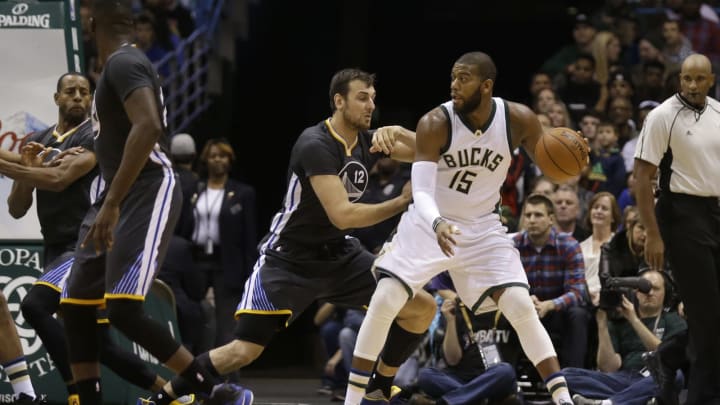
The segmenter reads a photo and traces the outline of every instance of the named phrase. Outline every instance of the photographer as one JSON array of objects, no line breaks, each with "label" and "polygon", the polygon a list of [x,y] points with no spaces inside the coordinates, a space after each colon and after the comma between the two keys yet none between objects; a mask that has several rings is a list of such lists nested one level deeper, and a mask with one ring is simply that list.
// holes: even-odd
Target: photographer
[{"label": "photographer", "polygon": [[446,271],[432,279],[432,286],[445,298],[440,309],[444,319],[445,331],[442,344],[442,354],[447,367],[442,368],[428,367],[419,369],[418,387],[422,392],[413,395],[410,403],[417,405],[477,404],[482,403],[504,405],[515,405],[523,403],[517,395],[517,382],[513,366],[502,359],[502,350],[504,330],[498,329],[498,313],[490,312],[479,315],[473,314],[458,298],[449,275]]},{"label": "photographer", "polygon": [[[609,320],[606,311],[602,309],[597,309],[598,338],[599,344],[597,356],[599,371],[571,368],[563,369],[576,405],[607,405],[612,404],[635,405],[644,405],[656,394],[657,386],[654,381],[643,368],[642,356],[644,352],[655,350],[661,342],[685,330],[687,326],[676,312],[665,312],[666,298],[666,276],[654,270],[646,270],[639,276],[649,281],[652,287],[647,294],[636,290],[637,307],[623,294],[622,305],[616,309],[622,317],[617,320]],[[678,373],[677,378],[682,382],[682,375]]]}]

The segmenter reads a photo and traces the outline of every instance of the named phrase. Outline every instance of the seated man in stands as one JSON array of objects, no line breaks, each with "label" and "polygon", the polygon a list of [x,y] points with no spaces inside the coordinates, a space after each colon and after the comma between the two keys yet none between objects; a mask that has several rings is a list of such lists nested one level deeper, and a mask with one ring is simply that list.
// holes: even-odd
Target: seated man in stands
[{"label": "seated man in stands", "polygon": [[476,315],[464,306],[455,293],[453,284],[448,273],[442,273],[434,278],[431,282],[433,289],[437,289],[438,295],[444,298],[441,309],[444,320],[445,331],[441,345],[442,359],[437,364],[445,363],[447,367],[428,367],[420,369],[417,386],[421,392],[413,395],[409,403],[416,405],[478,404],[499,404],[508,405],[523,404],[517,396],[518,390],[514,367],[502,359],[502,340],[500,330],[496,330],[497,322],[496,312],[492,312]]},{"label": "seated man in stands", "polygon": [[584,262],[580,245],[570,234],[558,232],[554,225],[554,203],[546,196],[539,194],[532,194],[526,199],[523,210],[525,230],[515,235],[513,239],[518,250],[528,278],[530,293],[541,321],[556,343],[561,367],[583,367],[587,348],[587,337],[590,314],[584,305],[586,294],[586,286]]},{"label": "seated man in stands", "polygon": [[[656,394],[657,386],[649,373],[643,367],[642,357],[643,353],[656,350],[660,343],[681,332],[687,328],[685,321],[675,312],[664,312],[665,305],[671,300],[666,299],[668,285],[666,275],[654,270],[645,270],[640,276],[651,282],[652,288],[648,293],[636,292],[637,307],[623,294],[622,299],[622,306],[617,309],[622,318],[615,320],[609,320],[606,310],[598,309],[596,314],[599,340],[597,357],[598,371],[575,368],[567,368],[563,370],[576,405],[608,405],[612,404],[633,405],[644,405]],[[682,384],[682,375],[678,373],[679,384]]]}]

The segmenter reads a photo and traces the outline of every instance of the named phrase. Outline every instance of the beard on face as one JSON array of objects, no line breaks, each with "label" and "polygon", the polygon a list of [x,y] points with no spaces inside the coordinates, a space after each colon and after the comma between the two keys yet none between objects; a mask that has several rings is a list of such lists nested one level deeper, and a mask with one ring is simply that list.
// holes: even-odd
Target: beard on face
[{"label": "beard on face", "polygon": [[356,117],[351,116],[347,110],[343,110],[343,119],[348,123],[360,131],[364,131],[370,129],[370,121],[366,122],[364,118],[360,117]]},{"label": "beard on face", "polygon": [[479,87],[469,98],[465,100],[461,106],[455,108],[456,112],[463,114],[469,113],[476,109],[482,102],[482,93]]},{"label": "beard on face", "polygon": [[65,121],[71,125],[76,126],[83,122],[87,117],[87,112],[84,108],[82,111],[70,109],[69,108],[65,108],[61,111]]}]

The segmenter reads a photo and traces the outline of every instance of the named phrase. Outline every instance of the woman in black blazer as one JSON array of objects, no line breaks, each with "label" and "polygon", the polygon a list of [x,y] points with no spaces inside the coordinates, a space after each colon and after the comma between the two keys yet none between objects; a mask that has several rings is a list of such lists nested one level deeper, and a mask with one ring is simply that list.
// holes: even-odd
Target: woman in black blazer
[{"label": "woman in black blazer", "polygon": [[212,139],[207,141],[200,156],[201,178],[196,187],[196,192],[191,199],[194,223],[192,239],[194,246],[194,259],[205,280],[205,291],[212,286],[214,293],[216,325],[214,342],[216,347],[231,341],[236,306],[241,298],[245,281],[251,273],[257,254],[256,194],[253,187],[228,177],[235,155],[231,146],[225,139]]}]

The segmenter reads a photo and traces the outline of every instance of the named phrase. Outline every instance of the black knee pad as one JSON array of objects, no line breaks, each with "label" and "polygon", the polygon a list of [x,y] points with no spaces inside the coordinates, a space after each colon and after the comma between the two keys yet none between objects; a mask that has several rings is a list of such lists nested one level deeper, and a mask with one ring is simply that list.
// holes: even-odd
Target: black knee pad
[{"label": "black knee pad", "polygon": [[261,315],[249,313],[243,313],[237,320],[234,332],[234,336],[238,339],[254,343],[266,347],[274,335],[285,327],[285,323],[288,319],[288,315]]},{"label": "black knee pad", "polygon": [[96,306],[92,305],[81,305],[64,303],[60,305],[63,312],[65,327],[65,331],[68,342],[68,351],[70,363],[93,362],[99,361],[99,349],[98,336],[96,326]]},{"label": "black knee pad", "polygon": [[21,310],[24,317],[31,325],[38,319],[45,316],[52,316],[59,308],[60,302],[60,293],[49,287],[39,284],[33,286],[21,303]]}]

